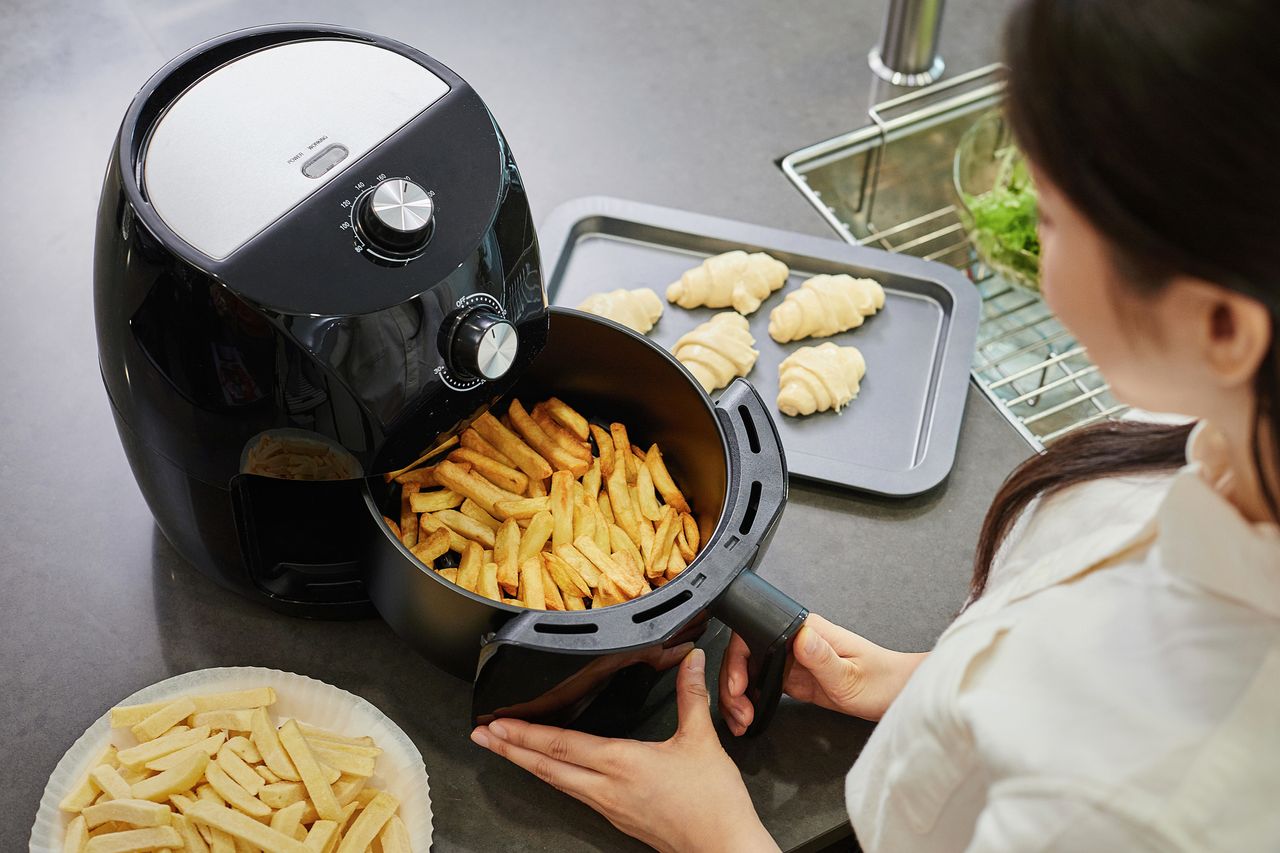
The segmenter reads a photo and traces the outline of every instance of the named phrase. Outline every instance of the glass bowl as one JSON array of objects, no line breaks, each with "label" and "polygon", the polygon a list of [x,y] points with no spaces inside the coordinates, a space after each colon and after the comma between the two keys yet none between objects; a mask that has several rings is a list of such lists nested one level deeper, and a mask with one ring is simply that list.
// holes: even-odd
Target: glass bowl
[{"label": "glass bowl", "polygon": [[960,200],[959,213],[969,238],[980,260],[995,272],[1013,283],[1039,293],[1039,240],[1036,228],[1037,218],[1036,193],[1025,159],[1015,145],[1000,111],[990,111],[964,133],[953,157],[953,185]]}]

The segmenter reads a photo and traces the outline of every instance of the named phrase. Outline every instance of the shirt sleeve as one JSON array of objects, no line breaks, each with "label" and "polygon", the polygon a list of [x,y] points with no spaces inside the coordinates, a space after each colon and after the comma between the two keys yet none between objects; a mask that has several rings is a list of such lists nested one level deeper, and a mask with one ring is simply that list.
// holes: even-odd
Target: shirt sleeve
[{"label": "shirt sleeve", "polygon": [[1156,818],[1160,808],[1146,794],[1116,789],[1112,786],[1078,781],[1038,778],[1005,780],[992,788],[986,805],[981,812],[966,853],[1095,853],[1102,850],[1123,850],[1132,853],[1163,853],[1192,849],[1187,839],[1178,837],[1176,830]]}]

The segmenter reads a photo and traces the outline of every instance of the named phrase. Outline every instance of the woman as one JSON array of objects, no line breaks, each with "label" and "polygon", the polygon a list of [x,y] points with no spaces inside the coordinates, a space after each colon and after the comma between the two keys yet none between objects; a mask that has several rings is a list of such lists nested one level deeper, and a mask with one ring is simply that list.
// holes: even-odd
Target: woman
[{"label": "woman", "polygon": [[[1007,27],[1008,115],[1040,188],[1043,296],[1094,359],[1119,399],[1140,409],[1181,414],[1197,425],[1106,424],[1075,433],[1015,471],[994,500],[980,536],[970,603],[927,656],[891,652],[814,616],[797,636],[785,689],[796,699],[881,722],[848,777],[846,798],[856,833],[866,851],[1280,850],[1280,535],[1275,524],[1280,483],[1280,348],[1274,321],[1280,305],[1280,166],[1271,160],[1280,136],[1280,3],[1264,0],[1024,0]],[[665,850],[776,850],[755,816],[738,772],[719,745],[707,707],[702,653],[694,651],[678,673],[680,730],[665,744],[612,741],[507,720],[476,730],[472,738],[601,811],[620,829]],[[732,732],[742,734],[754,712],[744,693],[747,651],[736,637],[724,657],[719,704]]]}]

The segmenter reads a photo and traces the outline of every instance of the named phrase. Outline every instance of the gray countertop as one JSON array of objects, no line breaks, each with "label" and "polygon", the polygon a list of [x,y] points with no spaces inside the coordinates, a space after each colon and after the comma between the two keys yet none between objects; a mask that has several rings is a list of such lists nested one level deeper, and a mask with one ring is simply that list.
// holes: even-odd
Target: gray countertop
[{"label": "gray countertop", "polygon": [[[587,809],[475,748],[466,740],[469,686],[428,666],[379,621],[316,623],[280,617],[216,587],[188,567],[153,525],[118,443],[97,369],[91,301],[91,254],[98,189],[114,131],[133,93],[162,62],[203,39],[237,27],[277,20],[324,20],[386,33],[434,55],[466,77],[489,102],[519,160],[538,220],[560,202],[585,194],[606,194],[822,235],[829,232],[774,165],[777,157],[861,124],[872,88],[864,54],[879,33],[881,2],[539,2],[258,3],[251,0],[107,0],[0,3],[0,177],[9,193],[0,238],[0,479],[0,582],[5,600],[0,650],[0,742],[8,759],[0,792],[0,850],[23,849],[45,779],[64,750],[114,701],[151,682],[194,668],[257,664],[316,676],[367,698],[396,720],[419,745],[432,778],[437,850],[629,850],[634,846]],[[761,573],[814,609],[884,645],[925,650],[961,605],[980,518],[999,481],[1029,450],[980,393],[971,388],[955,471],[927,496],[891,502],[797,484]],[[766,824],[786,850],[836,837],[844,825],[843,778],[871,726],[788,701],[765,739],[729,744]],[[942,46],[953,74],[991,61],[1005,0],[951,0]],[[638,734],[656,739],[674,730],[671,703]]]}]

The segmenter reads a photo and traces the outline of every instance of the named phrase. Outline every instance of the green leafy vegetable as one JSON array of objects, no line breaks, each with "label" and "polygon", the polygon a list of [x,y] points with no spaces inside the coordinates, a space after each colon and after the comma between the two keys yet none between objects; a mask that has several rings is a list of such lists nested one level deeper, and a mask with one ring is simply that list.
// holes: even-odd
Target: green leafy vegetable
[{"label": "green leafy vegetable", "polygon": [[980,256],[992,269],[1016,279],[1022,284],[1038,289],[1040,244],[1037,229],[1037,196],[1023,159],[1012,150],[1002,169],[1002,177],[991,190],[965,200],[973,221],[971,237]]}]

